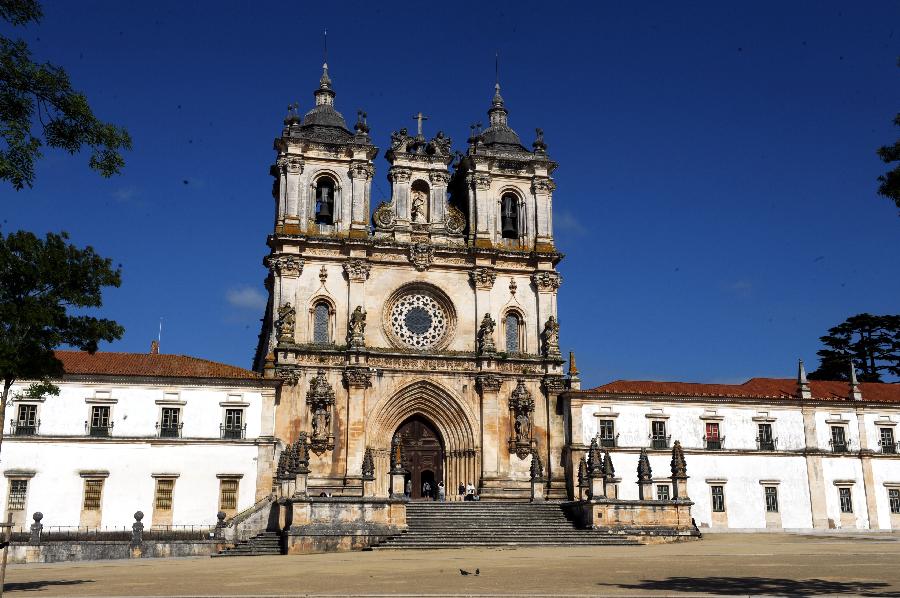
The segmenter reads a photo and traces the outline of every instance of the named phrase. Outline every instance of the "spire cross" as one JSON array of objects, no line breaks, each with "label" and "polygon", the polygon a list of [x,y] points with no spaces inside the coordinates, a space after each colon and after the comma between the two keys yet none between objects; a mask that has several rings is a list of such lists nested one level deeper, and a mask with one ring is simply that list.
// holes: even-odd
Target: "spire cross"
[{"label": "spire cross", "polygon": [[323,30],[323,63],[327,69],[327,26]]},{"label": "spire cross", "polygon": [[422,124],[423,120],[427,120],[429,118],[423,115],[421,111],[418,114],[413,116],[414,119],[417,120],[417,135],[422,137]]}]

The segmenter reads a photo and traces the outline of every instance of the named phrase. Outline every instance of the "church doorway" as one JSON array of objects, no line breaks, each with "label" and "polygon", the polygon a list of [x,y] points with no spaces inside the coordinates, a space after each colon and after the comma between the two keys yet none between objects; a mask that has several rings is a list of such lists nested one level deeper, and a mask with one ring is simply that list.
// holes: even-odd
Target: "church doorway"
[{"label": "church doorway", "polygon": [[406,420],[397,430],[400,441],[403,467],[409,472],[407,478],[411,483],[411,499],[425,499],[425,483],[430,489],[430,498],[437,497],[437,483],[444,480],[444,448],[442,439],[436,428],[424,417],[417,415]]}]

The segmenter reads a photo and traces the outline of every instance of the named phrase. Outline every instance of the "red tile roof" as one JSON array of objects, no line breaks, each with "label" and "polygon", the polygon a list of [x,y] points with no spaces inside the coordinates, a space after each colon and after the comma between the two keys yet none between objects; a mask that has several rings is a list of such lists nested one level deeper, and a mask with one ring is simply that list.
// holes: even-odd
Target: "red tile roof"
[{"label": "red tile roof", "polygon": [[55,351],[55,356],[62,362],[65,373],[75,375],[98,375],[222,379],[261,379],[260,375],[256,372],[234,366],[182,355],[138,353],[98,352],[92,355],[81,351]]},{"label": "red tile roof", "polygon": [[[793,379],[753,378],[741,384],[709,384],[697,383],[619,380],[591,389],[579,392],[590,394],[622,394],[668,396],[739,398],[776,398],[791,399],[797,397],[797,382]],[[859,388],[864,401],[900,403],[900,384],[880,383],[860,383]],[[842,381],[809,381],[812,399],[825,400],[849,400],[849,383]]]}]

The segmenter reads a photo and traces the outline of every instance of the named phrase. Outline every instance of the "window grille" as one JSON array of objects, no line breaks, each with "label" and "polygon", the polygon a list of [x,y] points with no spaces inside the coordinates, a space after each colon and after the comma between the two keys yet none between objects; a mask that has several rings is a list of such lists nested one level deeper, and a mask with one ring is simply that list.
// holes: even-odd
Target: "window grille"
[{"label": "window grille", "polygon": [[608,448],[616,447],[616,439],[614,425],[614,420],[599,420],[598,434],[601,447]]},{"label": "window grille", "polygon": [[777,487],[771,486],[767,486],[765,489],[765,494],[766,512],[778,512],[778,502]]},{"label": "window grille", "polygon": [[831,443],[833,452],[846,452],[848,448],[846,437],[846,432],[844,426],[831,426]]},{"label": "window grille", "polygon": [[155,508],[159,510],[172,510],[172,499],[175,480],[170,478],[161,478],[157,480],[155,502]]},{"label": "window grille", "polygon": [[7,510],[25,510],[28,481],[27,479],[11,479],[9,487],[9,494],[7,504]]},{"label": "window grille", "polygon": [[880,430],[880,443],[883,453],[894,454],[897,452],[897,446],[894,439],[893,429],[888,427],[882,427]]},{"label": "window grille", "polygon": [[108,436],[111,427],[110,420],[110,406],[98,406],[94,405],[91,410],[91,417],[89,434],[92,436]]},{"label": "window grille", "polygon": [[160,433],[160,437],[171,437],[176,438],[180,436],[181,423],[180,420],[180,408],[172,408],[164,407],[161,412]]},{"label": "window grille", "polygon": [[670,500],[670,488],[668,484],[660,484],[656,486],[657,494],[657,500]]},{"label": "window grille", "polygon": [[37,434],[37,405],[25,404],[20,404],[18,408],[17,418],[15,422],[14,434],[21,436],[29,436]]},{"label": "window grille", "polygon": [[853,511],[851,489],[849,488],[839,488],[840,508],[842,513],[852,513]]},{"label": "window grille", "polygon": [[243,423],[243,409],[225,409],[225,421],[223,427],[223,438],[230,439],[239,439],[243,437],[244,426]]},{"label": "window grille", "polygon": [[98,511],[101,507],[102,490],[104,481],[103,479],[85,479],[84,494],[84,510],[91,510]]},{"label": "window grille", "polygon": [[712,512],[725,512],[724,487],[720,485],[711,486],[712,506]]},{"label": "window grille", "polygon": [[505,330],[506,334],[506,353],[518,353],[520,350],[520,322],[518,316],[514,314],[508,314],[506,318]]},{"label": "window grille", "polygon": [[219,509],[225,511],[237,509],[237,497],[239,480],[235,479],[222,479],[220,483],[220,492]]},{"label": "window grille", "polygon": [[890,510],[891,514],[900,514],[900,489],[893,488],[888,490]]},{"label": "window grille", "polygon": [[757,446],[759,450],[775,451],[776,443],[773,436],[772,425],[767,423],[758,424]]},{"label": "window grille", "polygon": [[321,302],[315,305],[314,312],[313,335],[314,344],[326,344],[330,342],[329,326],[330,324],[330,310],[328,304]]}]

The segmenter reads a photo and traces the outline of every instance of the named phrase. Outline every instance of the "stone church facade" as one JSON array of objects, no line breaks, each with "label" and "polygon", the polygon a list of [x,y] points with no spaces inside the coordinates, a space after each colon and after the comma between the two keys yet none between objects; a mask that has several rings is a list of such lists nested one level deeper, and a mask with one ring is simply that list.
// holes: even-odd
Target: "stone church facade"
[{"label": "stone church facade", "polygon": [[326,66],[315,94],[315,106],[302,117],[292,108],[275,143],[277,158],[273,166],[274,230],[268,238],[269,301],[254,365],[259,372],[271,367],[283,383],[276,415],[276,437],[292,443],[302,431],[310,435],[310,493],[360,496],[363,457],[369,448],[374,460],[378,496],[388,496],[389,451],[395,436],[401,443],[416,497],[425,481],[444,480],[449,490],[468,482],[479,486],[483,498],[527,498],[530,494],[529,469],[533,452],[546,464],[550,497],[566,497],[563,463],[563,416],[556,408],[558,394],[565,389],[558,339],[557,296],[561,279],[555,268],[563,256],[555,249],[552,228],[553,162],[539,132],[529,150],[507,122],[507,110],[498,85],[488,112],[489,127],[472,133],[465,154],[451,152],[451,140],[440,131],[426,137],[420,116],[415,134],[404,128],[393,134],[387,155],[391,197],[376,207],[370,223],[371,186],[378,149],[371,142],[365,114],[359,113],[352,133],[334,104],[335,92]]}]

